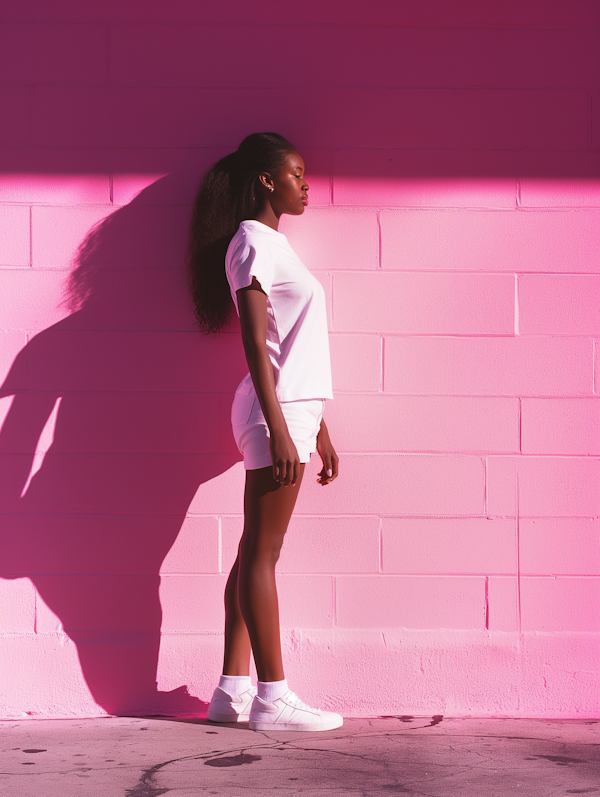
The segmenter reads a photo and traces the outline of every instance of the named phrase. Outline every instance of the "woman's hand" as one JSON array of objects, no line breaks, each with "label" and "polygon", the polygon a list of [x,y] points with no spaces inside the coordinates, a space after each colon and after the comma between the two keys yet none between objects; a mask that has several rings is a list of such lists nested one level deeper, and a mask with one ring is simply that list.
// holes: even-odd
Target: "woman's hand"
[{"label": "woman's hand", "polygon": [[338,474],[339,459],[331,442],[325,422],[322,419],[319,433],[317,437],[317,450],[322,460],[323,467],[318,476],[317,480],[323,487],[337,478]]},{"label": "woman's hand", "polygon": [[295,486],[297,480],[300,474],[300,465],[299,456],[295,445],[288,432],[271,434],[270,441],[270,449],[273,465],[273,479],[284,486]]}]

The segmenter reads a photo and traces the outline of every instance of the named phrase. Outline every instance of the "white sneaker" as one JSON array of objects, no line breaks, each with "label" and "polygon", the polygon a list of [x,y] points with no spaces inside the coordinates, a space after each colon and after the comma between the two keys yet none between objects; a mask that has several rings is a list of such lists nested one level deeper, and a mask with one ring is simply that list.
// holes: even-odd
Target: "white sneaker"
[{"label": "white sneaker", "polygon": [[249,728],[255,730],[322,731],[334,729],[343,726],[343,719],[341,715],[312,708],[303,703],[293,692],[289,691],[282,697],[272,702],[267,702],[258,697],[254,697],[250,711]]},{"label": "white sneaker", "polygon": [[257,688],[252,686],[246,691],[239,695],[231,695],[218,687],[214,691],[207,713],[207,719],[213,722],[228,723],[244,722],[248,721],[250,708],[253,699],[257,693]]}]

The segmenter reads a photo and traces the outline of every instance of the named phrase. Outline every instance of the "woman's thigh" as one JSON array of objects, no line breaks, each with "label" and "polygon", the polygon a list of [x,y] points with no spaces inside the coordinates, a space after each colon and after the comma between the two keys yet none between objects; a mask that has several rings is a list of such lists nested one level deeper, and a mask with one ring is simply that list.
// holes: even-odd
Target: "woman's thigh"
[{"label": "woman's thigh", "polygon": [[246,471],[246,483],[244,501],[244,533],[242,539],[242,553],[272,552],[278,554],[294,508],[304,472],[304,464],[300,464],[299,479],[294,486],[284,486],[274,480],[271,467]]}]

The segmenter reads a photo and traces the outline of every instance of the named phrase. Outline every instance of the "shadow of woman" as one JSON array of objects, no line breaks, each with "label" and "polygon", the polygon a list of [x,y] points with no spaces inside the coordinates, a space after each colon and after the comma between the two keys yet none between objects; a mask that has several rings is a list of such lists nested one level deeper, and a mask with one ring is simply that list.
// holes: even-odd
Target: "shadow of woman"
[{"label": "shadow of woman", "polygon": [[[3,516],[1,577],[28,577],[76,645],[83,674],[95,701],[110,714],[200,714],[207,705],[188,694],[186,686],[160,693],[156,684],[162,610],[159,598],[160,566],[175,540],[199,485],[221,474],[240,459],[229,429],[228,417],[234,390],[246,370],[239,334],[234,324],[220,335],[202,336],[195,328],[182,265],[185,252],[189,207],[163,204],[177,190],[177,175],[169,175],[146,189],[130,203],[99,223],[82,243],[69,282],[70,316],[36,335],[17,356],[0,391],[0,396],[15,396],[0,434],[0,452],[5,462],[0,487],[0,510]],[[55,418],[53,441],[32,478],[40,436],[50,419]]]}]

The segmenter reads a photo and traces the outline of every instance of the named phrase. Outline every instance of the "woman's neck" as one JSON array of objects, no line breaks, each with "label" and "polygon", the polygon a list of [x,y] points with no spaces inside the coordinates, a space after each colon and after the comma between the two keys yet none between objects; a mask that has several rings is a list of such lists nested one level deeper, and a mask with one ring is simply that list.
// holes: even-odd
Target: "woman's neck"
[{"label": "woman's neck", "polygon": [[273,230],[278,231],[279,217],[275,213],[270,203],[268,201],[258,214],[254,218],[255,220],[272,228]]}]

